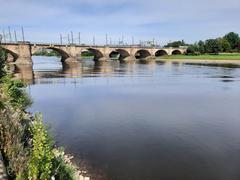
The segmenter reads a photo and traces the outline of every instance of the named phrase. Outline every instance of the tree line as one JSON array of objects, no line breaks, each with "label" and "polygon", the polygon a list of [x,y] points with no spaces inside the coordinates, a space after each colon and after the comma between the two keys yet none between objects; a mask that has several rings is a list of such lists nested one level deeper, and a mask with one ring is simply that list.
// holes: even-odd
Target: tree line
[{"label": "tree line", "polygon": [[201,40],[193,44],[186,44],[183,40],[181,41],[175,41],[171,43],[169,43],[164,47],[173,47],[188,46],[187,50],[187,54],[190,55],[212,54],[227,53],[239,53],[240,51],[240,35],[234,32],[231,32],[225,35],[225,36],[213,39],[209,39],[205,40],[206,41]]}]

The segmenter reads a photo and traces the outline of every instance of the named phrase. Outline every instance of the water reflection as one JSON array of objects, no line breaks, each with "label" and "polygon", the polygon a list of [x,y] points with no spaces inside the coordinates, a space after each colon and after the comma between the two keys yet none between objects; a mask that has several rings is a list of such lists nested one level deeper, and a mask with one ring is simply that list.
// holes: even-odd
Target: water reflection
[{"label": "water reflection", "polygon": [[34,84],[34,75],[32,65],[11,65],[11,69],[14,73],[14,76],[18,79],[22,80],[27,83],[30,84]]},{"label": "water reflection", "polygon": [[[10,69],[14,74],[17,79],[21,79],[29,84],[40,83],[46,82],[46,79],[54,78],[65,78],[98,77],[104,77],[129,76],[134,76],[137,72],[137,76],[141,75],[147,76],[146,71],[150,74],[155,71],[156,66],[163,66],[164,69],[168,71],[173,71],[175,75],[181,75],[181,71],[186,65],[195,66],[193,69],[202,69],[201,67],[203,66],[215,68],[218,68],[220,74],[214,75],[207,70],[206,75],[210,78],[216,78],[223,82],[232,82],[236,80],[234,73],[234,68],[240,68],[240,65],[236,64],[220,63],[189,63],[170,61],[154,61],[146,60],[127,62],[123,62],[121,63],[117,61],[109,62],[96,62],[88,60],[70,63],[61,63],[57,58],[51,57],[34,57],[35,62],[33,66],[29,65],[11,65]],[[196,74],[197,71],[191,71]],[[141,69],[138,68],[141,66]],[[45,79],[44,81],[41,80]]]}]

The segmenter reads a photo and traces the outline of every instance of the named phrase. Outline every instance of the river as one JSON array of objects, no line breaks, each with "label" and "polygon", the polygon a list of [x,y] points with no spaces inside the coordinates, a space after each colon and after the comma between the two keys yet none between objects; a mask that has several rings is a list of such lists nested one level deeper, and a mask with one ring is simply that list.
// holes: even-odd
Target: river
[{"label": "river", "polygon": [[64,147],[67,152],[72,154],[78,163],[86,165],[90,174],[94,179],[125,180],[240,180],[240,68],[224,66],[209,66],[198,64],[194,65],[176,62],[138,62],[121,64],[116,62],[95,63],[89,60],[72,65],[63,65],[57,57],[33,57],[34,64],[32,69],[28,67],[19,67],[15,68],[16,77],[26,80],[29,84],[27,89],[34,102],[30,112],[43,112],[44,122],[51,127],[51,131],[58,145]]}]

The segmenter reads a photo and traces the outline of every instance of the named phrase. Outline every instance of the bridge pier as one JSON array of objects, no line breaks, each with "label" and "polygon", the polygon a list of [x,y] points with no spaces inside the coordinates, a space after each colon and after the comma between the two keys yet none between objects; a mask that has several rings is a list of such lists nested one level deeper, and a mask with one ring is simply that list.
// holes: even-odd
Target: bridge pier
[{"label": "bridge pier", "polygon": [[122,59],[120,59],[120,61],[125,62],[129,62],[136,61],[137,60],[135,56],[136,55],[131,55]]},{"label": "bridge pier", "polygon": [[21,64],[32,65],[33,61],[32,63],[31,50],[31,48],[30,43],[28,43],[22,42],[24,43],[19,43],[17,49],[18,58],[16,59],[15,63],[17,64]]},{"label": "bridge pier", "polygon": [[95,60],[97,61],[102,61],[100,62],[109,61],[113,61],[107,56],[103,56],[105,57],[102,57],[98,59]]},{"label": "bridge pier", "polygon": [[62,60],[62,62],[67,63],[73,63],[78,62],[78,59],[75,57],[70,57],[64,60]]}]

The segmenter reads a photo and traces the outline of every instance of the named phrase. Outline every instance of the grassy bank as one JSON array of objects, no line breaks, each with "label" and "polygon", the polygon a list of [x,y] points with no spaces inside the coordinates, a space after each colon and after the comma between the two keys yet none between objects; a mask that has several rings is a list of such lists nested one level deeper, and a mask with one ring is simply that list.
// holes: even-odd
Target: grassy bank
[{"label": "grassy bank", "polygon": [[235,53],[237,54],[222,54],[214,55],[210,54],[196,55],[180,55],[164,56],[159,57],[156,59],[191,59],[195,60],[193,59],[200,60],[240,60],[240,53]]}]

